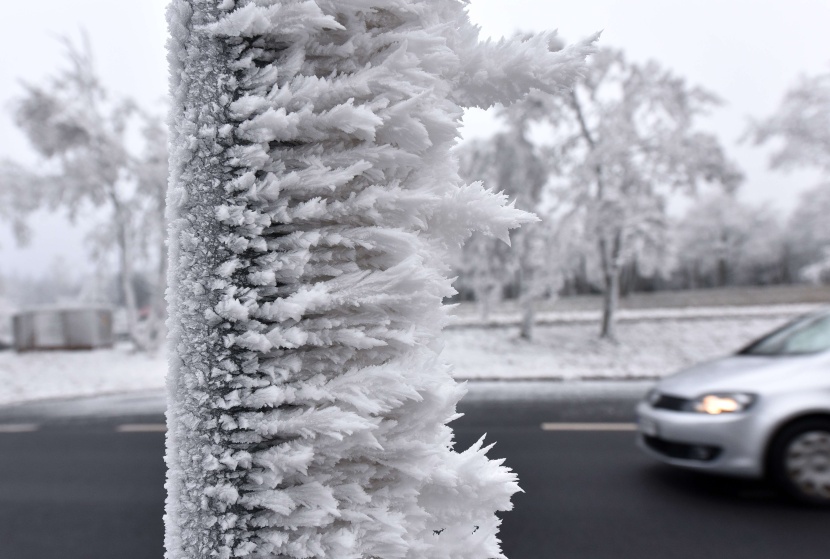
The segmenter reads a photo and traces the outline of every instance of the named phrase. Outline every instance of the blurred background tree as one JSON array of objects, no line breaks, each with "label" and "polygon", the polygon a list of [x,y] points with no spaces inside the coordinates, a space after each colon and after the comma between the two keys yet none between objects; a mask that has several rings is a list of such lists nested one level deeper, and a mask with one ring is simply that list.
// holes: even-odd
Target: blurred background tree
[{"label": "blurred background tree", "polygon": [[[742,176],[726,156],[715,136],[695,130],[695,121],[719,100],[705,89],[690,86],[654,62],[639,64],[629,62],[621,51],[605,47],[590,58],[587,70],[571,92],[556,94],[539,94],[503,113],[509,131],[461,150],[480,154],[463,157],[469,163],[465,171],[469,179],[483,178],[514,197],[519,205],[543,214],[550,226],[560,220],[568,225],[568,236],[580,238],[576,245],[584,257],[576,259],[585,272],[597,277],[604,298],[601,337],[615,339],[615,317],[623,272],[634,266],[640,275],[668,274],[674,264],[667,205],[673,193],[693,194],[701,183],[716,183],[728,191],[736,188]],[[564,244],[543,240],[537,232],[552,230],[541,226],[516,234],[537,238],[540,242],[521,241],[528,246],[546,247],[548,252],[531,257],[540,267],[554,262],[557,269],[565,271],[567,264],[553,255],[562,253]],[[544,147],[534,147],[528,140],[528,130],[533,123],[542,126],[547,136]],[[551,274],[539,274],[549,281],[547,289],[556,292],[563,282],[561,277],[551,282]],[[517,149],[525,156],[523,161],[516,158]],[[515,267],[528,273],[528,265]],[[528,253],[519,249],[515,257]]]},{"label": "blurred background tree", "polygon": [[788,223],[786,240],[788,252],[788,260],[796,278],[816,283],[830,283],[830,183],[822,183],[803,193]]},{"label": "blurred background tree", "polygon": [[[130,98],[113,99],[97,77],[88,41],[79,47],[65,38],[66,66],[44,80],[42,85],[24,84],[24,92],[13,104],[15,121],[42,160],[37,168],[27,169],[11,162],[2,165],[2,184],[9,184],[19,205],[29,210],[36,208],[64,209],[73,222],[93,220],[95,224],[88,238],[91,255],[101,263],[114,253],[128,335],[138,349],[154,349],[162,339],[163,297],[166,269],[164,211],[167,180],[167,150],[166,129],[161,118],[143,110]],[[136,288],[146,276],[151,283],[149,302],[140,310]]]},{"label": "blurred background tree", "polygon": [[701,182],[716,182],[728,189],[736,188],[741,175],[727,158],[715,136],[695,130],[695,120],[719,102],[713,94],[699,87],[693,87],[654,62],[639,64],[628,61],[620,50],[605,47],[589,61],[588,70],[569,95],[550,96],[542,106],[558,139],[549,155],[558,159],[561,202],[578,209],[586,225],[584,232],[592,238],[598,260],[604,297],[601,337],[615,339],[615,317],[620,289],[620,278],[625,266],[636,261],[641,268],[654,273],[668,268],[670,252],[666,250],[668,197],[678,191],[693,193]]},{"label": "blurred background tree", "polygon": [[785,238],[781,225],[770,208],[754,206],[740,202],[734,193],[714,192],[698,198],[676,224],[677,273],[686,278],[690,288],[719,287],[757,283],[772,284],[785,282],[787,270],[784,262]]},{"label": "blurred background tree", "polygon": [[41,185],[37,178],[21,165],[9,160],[0,159],[0,221],[6,222],[11,226],[17,241],[21,244],[27,244],[31,232],[28,220],[32,212],[38,207]]},{"label": "blurred background tree", "polygon": [[[830,71],[816,76],[802,76],[785,95],[775,113],[764,119],[754,121],[750,124],[748,136],[756,145],[775,144],[775,149],[770,158],[770,167],[774,169],[792,170],[807,166],[818,168],[825,176],[830,174]],[[816,282],[830,281],[830,183],[824,182],[803,194],[789,224],[789,246],[795,269],[800,270],[803,278]]]},{"label": "blurred background tree", "polygon": [[[471,279],[469,285],[477,298],[484,302],[483,315],[488,315],[489,303],[496,297],[509,296],[518,300],[522,315],[519,337],[531,339],[536,309],[541,298],[550,298],[558,292],[561,281],[560,267],[564,264],[553,256],[556,236],[550,221],[527,224],[520,229],[510,233],[510,247],[493,238],[476,233],[463,250],[462,265]],[[510,121],[508,130],[498,134],[488,141],[470,142],[458,151],[461,163],[461,174],[467,181],[482,180],[488,187],[506,194],[517,208],[531,212],[540,212],[543,191],[548,179],[548,170],[537,148],[527,138],[529,121],[521,116]],[[502,292],[506,285],[508,293]]]}]

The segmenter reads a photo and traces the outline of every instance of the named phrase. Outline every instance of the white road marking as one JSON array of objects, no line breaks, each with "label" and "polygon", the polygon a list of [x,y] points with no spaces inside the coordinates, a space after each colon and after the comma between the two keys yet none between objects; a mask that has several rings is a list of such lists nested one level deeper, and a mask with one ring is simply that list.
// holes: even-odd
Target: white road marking
[{"label": "white road marking", "polygon": [[129,433],[150,432],[166,432],[166,424],[121,424],[116,427],[117,432]]},{"label": "white road marking", "polygon": [[0,424],[0,433],[24,433],[37,431],[40,425],[34,424]]},{"label": "white road marking", "polygon": [[570,431],[603,432],[636,431],[638,426],[633,423],[542,423],[541,428],[546,431]]}]

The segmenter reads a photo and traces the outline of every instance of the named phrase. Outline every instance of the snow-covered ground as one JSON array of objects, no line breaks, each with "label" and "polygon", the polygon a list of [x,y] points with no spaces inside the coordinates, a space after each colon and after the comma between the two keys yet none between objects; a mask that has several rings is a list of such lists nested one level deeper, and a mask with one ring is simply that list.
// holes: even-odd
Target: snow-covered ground
[{"label": "snow-covered ground", "polygon": [[167,365],[164,355],[149,356],[118,348],[113,349],[90,351],[64,351],[17,353],[10,351],[0,351],[0,405],[32,400],[83,396],[161,388],[164,384]]},{"label": "snow-covered ground", "polygon": [[484,328],[454,328],[446,331],[444,359],[454,364],[456,377],[466,379],[555,379],[562,380],[585,379],[639,379],[660,377],[697,362],[725,355],[742,347],[755,338],[791,319],[792,315],[775,317],[705,318],[681,318],[669,319],[664,316],[657,320],[643,320],[618,325],[618,343],[598,340],[598,324],[581,322],[544,325],[536,328],[533,342],[521,340],[516,327]]},{"label": "snow-covered ground", "polygon": [[[514,326],[458,327],[447,330],[444,359],[455,365],[456,376],[461,379],[515,380],[642,379],[659,377],[691,364],[732,352],[756,337],[781,324],[804,309],[794,306],[788,310],[778,306],[774,312],[758,310],[736,314],[725,312],[719,316],[680,310],[673,314],[664,311],[619,324],[619,344],[597,340],[597,323],[578,319],[568,322],[557,319],[548,324],[537,327],[534,340],[530,342],[517,339],[517,330]],[[85,352],[37,352],[18,354],[11,351],[0,351],[0,405],[33,400],[162,389],[166,370],[166,358],[162,355],[150,357],[120,349]]]}]

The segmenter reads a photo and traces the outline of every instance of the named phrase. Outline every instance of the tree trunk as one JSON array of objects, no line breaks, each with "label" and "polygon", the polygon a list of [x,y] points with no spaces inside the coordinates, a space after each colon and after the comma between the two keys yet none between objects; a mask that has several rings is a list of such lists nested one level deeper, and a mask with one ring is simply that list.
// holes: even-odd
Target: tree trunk
[{"label": "tree trunk", "polygon": [[[518,304],[521,314],[520,331],[519,335],[521,339],[532,340],[533,329],[535,322],[535,298],[532,291],[532,278],[528,279],[529,267],[522,256],[519,262],[519,269],[517,273],[517,280],[518,292],[517,296]],[[522,238],[522,242],[528,240]]]},{"label": "tree trunk", "polygon": [[611,341],[616,341],[616,311],[618,306],[619,294],[619,270],[612,270],[604,274],[605,288],[603,295],[603,310],[600,337]]},{"label": "tree trunk", "polygon": [[720,287],[725,287],[729,282],[729,264],[725,258],[719,256],[717,263],[717,285]]},{"label": "tree trunk", "polygon": [[530,300],[526,300],[522,306],[522,317],[520,327],[520,338],[530,341],[532,339],[533,331],[535,324],[535,315],[536,311],[534,301]]},{"label": "tree trunk", "polygon": [[477,290],[476,301],[479,313],[479,317],[482,322],[486,322],[490,316],[494,287],[489,284]]},{"label": "tree trunk", "polygon": [[614,235],[614,239],[610,246],[604,236],[600,237],[599,245],[604,284],[603,305],[600,338],[616,342],[616,312],[619,300],[621,267],[620,262],[622,250],[622,233],[618,231]]},{"label": "tree trunk", "polygon": [[633,289],[634,277],[633,266],[625,266],[621,268],[619,284],[619,296],[624,299],[628,297]]},{"label": "tree trunk", "polygon": [[113,195],[112,197],[116,219],[116,240],[118,247],[118,253],[120,284],[125,307],[128,335],[135,348],[141,352],[147,349],[146,341],[139,331],[135,290],[133,282],[133,258],[131,242],[129,235],[127,219],[119,201]]},{"label": "tree trunk", "polygon": [[[155,351],[160,347],[164,339],[166,330],[165,325],[166,310],[165,289],[167,284],[168,264],[166,242],[166,238],[162,236],[159,246],[159,260],[157,265],[155,287],[152,296],[150,311],[147,321],[147,340],[148,350]],[[163,219],[160,225],[164,224]]]}]

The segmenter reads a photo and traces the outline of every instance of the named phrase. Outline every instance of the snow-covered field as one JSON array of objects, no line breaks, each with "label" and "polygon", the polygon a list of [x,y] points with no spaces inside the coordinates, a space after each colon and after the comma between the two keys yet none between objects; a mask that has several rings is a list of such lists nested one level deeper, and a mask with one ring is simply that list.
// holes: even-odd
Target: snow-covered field
[{"label": "snow-covered field", "polygon": [[[461,379],[550,379],[565,380],[588,379],[638,379],[659,377],[696,362],[727,354],[789,319],[803,309],[794,307],[790,310],[779,308],[775,313],[747,312],[737,316],[689,316],[688,312],[677,312],[672,319],[667,311],[619,325],[619,344],[614,344],[597,340],[597,323],[578,320],[571,322],[558,321],[537,327],[534,342],[517,340],[517,329],[512,326],[450,328],[445,335],[444,358],[455,366],[456,376]],[[9,351],[0,352],[0,405],[32,400],[159,389],[164,386],[167,359],[162,355],[151,357],[121,349],[86,352],[38,352],[19,354]]]},{"label": "snow-covered field", "polygon": [[588,379],[639,379],[660,377],[697,362],[722,356],[741,348],[753,339],[786,322],[788,317],[771,318],[725,318],[665,319],[625,323],[618,326],[619,344],[597,339],[597,323],[550,324],[537,327],[532,343],[519,339],[516,327],[493,328],[454,328],[446,331],[444,358],[455,365],[455,376],[462,379],[550,379],[565,380]]},{"label": "snow-covered field", "polygon": [[32,400],[82,396],[152,389],[163,387],[167,364],[164,355],[150,356],[116,348],[108,350],[35,352],[19,354],[12,351],[0,351],[0,405]]}]

